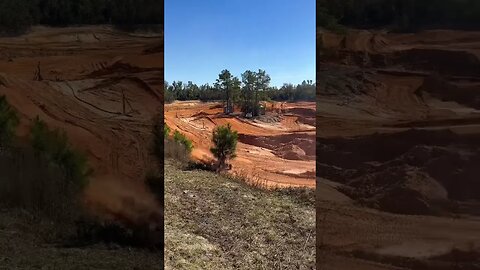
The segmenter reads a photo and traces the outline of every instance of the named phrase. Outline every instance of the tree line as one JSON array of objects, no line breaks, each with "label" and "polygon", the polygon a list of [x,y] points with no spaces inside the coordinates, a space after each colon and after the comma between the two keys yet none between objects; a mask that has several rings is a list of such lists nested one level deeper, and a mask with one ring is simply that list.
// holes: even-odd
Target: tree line
[{"label": "tree line", "polygon": [[190,81],[185,84],[181,81],[175,81],[170,84],[166,81],[164,85],[165,102],[169,103],[178,100],[188,100],[217,101],[221,100],[225,101],[227,110],[231,110],[234,105],[240,106],[243,111],[249,111],[254,115],[258,115],[259,106],[259,102],[267,100],[278,101],[315,101],[316,87],[312,80],[307,80],[298,85],[286,84],[279,88],[270,86],[271,77],[265,71],[261,69],[257,71],[248,70],[241,74],[240,78],[234,76],[227,70],[222,70],[213,85],[205,84],[200,86]]},{"label": "tree line", "polygon": [[476,0],[365,0],[317,0],[317,26],[328,28],[331,30],[342,30],[342,26],[358,28],[381,28],[386,27],[396,31],[415,31],[424,29],[435,28],[464,29],[478,29],[480,26],[480,1]]},{"label": "tree line", "polygon": [[163,1],[153,0],[2,0],[0,3],[0,33],[7,34],[16,34],[21,33],[27,30],[33,25],[40,24],[54,26],[60,26],[90,24],[111,24],[127,28],[131,28],[135,26],[163,24],[164,18],[164,8]]}]

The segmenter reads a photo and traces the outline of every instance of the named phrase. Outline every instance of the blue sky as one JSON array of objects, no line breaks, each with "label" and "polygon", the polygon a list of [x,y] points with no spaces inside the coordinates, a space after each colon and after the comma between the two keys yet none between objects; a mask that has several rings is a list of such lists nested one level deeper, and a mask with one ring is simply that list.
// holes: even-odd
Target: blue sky
[{"label": "blue sky", "polygon": [[296,84],[308,79],[315,81],[315,0],[165,0],[165,78],[169,83],[180,80],[185,82],[192,81],[197,84],[213,83],[222,69],[228,69],[236,76],[240,77],[241,73],[248,69],[253,70],[264,69],[272,77],[271,85],[281,86],[285,83],[292,83]]}]

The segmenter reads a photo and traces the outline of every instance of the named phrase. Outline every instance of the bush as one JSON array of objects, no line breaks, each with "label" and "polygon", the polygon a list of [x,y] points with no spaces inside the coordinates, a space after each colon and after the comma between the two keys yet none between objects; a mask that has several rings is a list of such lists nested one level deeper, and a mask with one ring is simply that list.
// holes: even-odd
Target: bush
[{"label": "bush", "polygon": [[165,122],[164,124],[164,138],[168,138],[170,134],[170,128]]},{"label": "bush", "polygon": [[15,134],[15,130],[19,123],[19,119],[17,114],[7,101],[5,96],[0,96],[0,145],[6,145],[10,143]]},{"label": "bush", "polygon": [[236,157],[235,152],[238,139],[238,133],[232,130],[230,123],[225,126],[217,126],[213,132],[212,140],[215,145],[210,150],[217,159],[218,161],[218,165],[217,170],[222,170],[226,168],[227,162],[228,159],[232,159]]},{"label": "bush", "polygon": [[193,148],[193,144],[191,140],[190,140],[183,134],[177,130],[174,133],[173,137],[174,141],[183,145],[189,154],[192,152]]},{"label": "bush", "polygon": [[40,120],[38,116],[33,120],[33,123],[30,132],[30,141],[34,151],[35,155],[39,158],[45,159],[62,170],[66,176],[67,180],[71,182],[77,189],[81,190],[87,185],[87,177],[92,173],[88,166],[86,157],[84,155],[73,149],[68,140],[65,132],[58,129],[50,130],[44,121]]},{"label": "bush", "polygon": [[176,142],[169,138],[170,139],[165,139],[164,143],[165,149],[165,158],[168,159],[172,159],[180,162],[181,164],[186,166],[189,165],[190,159],[190,154],[189,152],[183,144]]},{"label": "bush", "polygon": [[[171,130],[169,126],[163,121],[163,117],[158,116],[155,120],[153,131],[154,138],[153,139],[153,151],[159,165],[159,172],[155,174],[147,175],[147,183],[151,188],[151,181],[155,181],[155,175],[163,175],[163,166],[165,159],[172,159],[177,161],[186,166],[190,163],[190,154],[193,148],[192,142],[185,137],[185,136],[176,130],[172,137],[170,136]],[[153,188],[158,191],[158,188]],[[163,186],[163,180],[161,184]]]}]

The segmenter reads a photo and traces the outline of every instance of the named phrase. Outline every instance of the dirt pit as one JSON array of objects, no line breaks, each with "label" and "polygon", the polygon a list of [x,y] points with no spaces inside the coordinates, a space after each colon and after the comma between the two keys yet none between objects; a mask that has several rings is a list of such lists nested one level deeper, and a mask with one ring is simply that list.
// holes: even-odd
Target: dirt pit
[{"label": "dirt pit", "polygon": [[396,34],[377,31],[361,31],[351,30],[345,36],[319,31],[319,38],[324,40],[325,56],[318,62],[317,151],[317,205],[317,225],[324,233],[317,247],[317,254],[326,254],[324,269],[455,269],[479,269],[480,230],[473,228],[480,226],[480,172],[478,168],[480,152],[480,113],[478,109],[480,54],[480,33],[442,30],[420,32],[413,34]]},{"label": "dirt pit", "polygon": [[[199,161],[211,162],[214,156],[208,151],[212,145],[211,138],[213,130],[218,125],[230,124],[239,134],[239,142],[237,146],[237,158],[232,161],[232,173],[269,186],[300,186],[315,187],[314,175],[315,169],[315,124],[314,120],[315,110],[315,103],[311,102],[293,103],[288,104],[284,113],[268,112],[265,116],[252,120],[248,120],[238,116],[225,116],[222,112],[222,107],[220,103],[208,103],[189,101],[187,102],[176,102],[165,105],[165,122],[174,130],[178,130],[192,140],[194,145],[192,156]],[[292,168],[297,168],[293,172]]]}]

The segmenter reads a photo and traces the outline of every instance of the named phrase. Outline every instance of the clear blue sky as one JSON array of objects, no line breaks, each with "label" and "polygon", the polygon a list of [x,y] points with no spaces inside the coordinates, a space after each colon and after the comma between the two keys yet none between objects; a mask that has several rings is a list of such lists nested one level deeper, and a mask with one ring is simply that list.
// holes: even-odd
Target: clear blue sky
[{"label": "clear blue sky", "polygon": [[192,81],[197,84],[213,83],[222,69],[228,69],[236,76],[240,77],[241,73],[248,69],[255,71],[263,68],[271,77],[271,85],[280,86],[284,83],[292,83],[296,84],[308,79],[315,81],[315,0],[165,0],[165,78],[169,83],[180,80],[185,82]]}]

